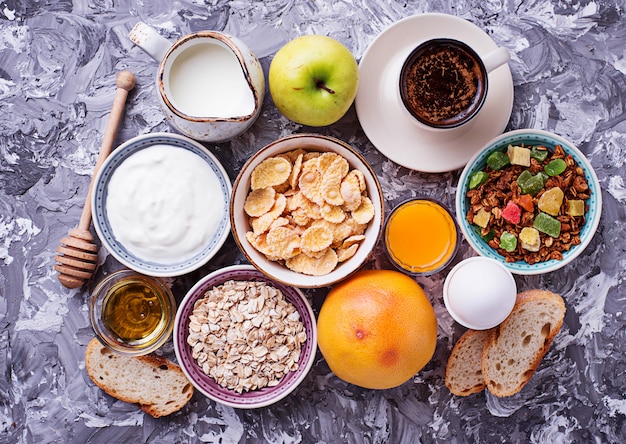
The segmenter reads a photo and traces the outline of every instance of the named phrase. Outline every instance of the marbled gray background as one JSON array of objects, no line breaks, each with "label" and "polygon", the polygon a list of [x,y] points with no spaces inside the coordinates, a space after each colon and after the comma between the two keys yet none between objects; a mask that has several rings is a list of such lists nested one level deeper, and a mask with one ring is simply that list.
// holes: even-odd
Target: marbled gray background
[{"label": "marbled gray background", "polygon": [[[625,286],[626,250],[624,164],[626,160],[626,19],[624,1],[612,0],[430,0],[426,1],[338,0],[178,0],[135,1],[131,0],[0,0],[0,443],[277,442],[282,443],[547,442],[551,443],[624,442],[626,438],[626,341]],[[400,18],[422,12],[442,12],[460,16],[481,27],[512,53],[511,67],[515,88],[514,109],[507,130],[528,127],[550,130],[573,141],[587,155],[599,176],[604,202],[603,216],[594,240],[579,259],[560,270],[543,276],[516,278],[520,289],[541,287],[563,294],[568,308],[565,324],[537,373],[519,395],[502,400],[483,393],[464,398],[453,397],[443,384],[444,367],[452,345],[463,330],[446,312],[441,297],[443,274],[418,279],[433,301],[439,319],[439,339],[434,359],[413,380],[395,389],[381,391],[363,390],[338,380],[319,356],[308,378],[295,393],[273,406],[253,411],[238,411],[210,402],[197,393],[187,407],[169,417],[155,420],[131,405],[114,400],[92,385],[84,370],[84,347],[92,336],[86,303],[93,281],[78,291],[61,287],[53,270],[53,252],[62,237],[77,224],[112,100],[116,73],[125,68],[137,74],[137,86],[130,96],[117,143],[151,131],[171,131],[158,107],[153,84],[156,64],[126,38],[129,30],[139,19],[154,26],[171,39],[202,29],[222,30],[240,37],[258,54],[266,73],[273,54],[291,38],[308,33],[328,34],[345,43],[359,60],[373,38]],[[411,195],[426,194],[452,205],[459,173],[424,174],[402,168],[382,156],[365,137],[353,109],[337,124],[321,129],[304,128],[280,116],[268,96],[261,117],[249,131],[229,143],[209,146],[233,178],[250,153],[283,135],[311,130],[343,139],[361,151],[373,165],[383,185],[388,208]],[[212,270],[244,260],[230,237],[218,256],[199,271],[171,281],[178,300],[197,279]],[[97,279],[120,265],[103,251]],[[379,246],[368,267],[390,267]],[[327,290],[307,291],[317,311]],[[473,255],[465,242],[455,261]],[[171,344],[161,352],[173,356]]]}]

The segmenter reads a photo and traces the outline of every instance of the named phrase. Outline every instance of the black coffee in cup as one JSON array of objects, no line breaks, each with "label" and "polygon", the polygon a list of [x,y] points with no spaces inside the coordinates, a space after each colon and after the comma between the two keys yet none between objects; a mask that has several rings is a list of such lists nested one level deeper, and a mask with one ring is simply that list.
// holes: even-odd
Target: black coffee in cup
[{"label": "black coffee in cup", "polygon": [[484,102],[487,91],[487,73],[484,63],[474,50],[462,42],[450,39],[432,39],[415,48],[406,60],[402,68],[400,78],[400,93],[402,101],[407,110],[420,122],[432,128],[452,128],[460,126],[474,117]]}]

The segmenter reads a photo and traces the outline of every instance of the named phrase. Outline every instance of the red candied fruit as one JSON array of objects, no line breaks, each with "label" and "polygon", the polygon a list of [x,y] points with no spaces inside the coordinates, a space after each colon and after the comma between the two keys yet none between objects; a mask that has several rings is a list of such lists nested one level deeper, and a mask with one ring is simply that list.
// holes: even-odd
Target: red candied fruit
[{"label": "red candied fruit", "polygon": [[509,201],[506,206],[502,212],[502,217],[509,222],[513,224],[518,224],[521,219],[521,210],[519,206],[512,201]]}]

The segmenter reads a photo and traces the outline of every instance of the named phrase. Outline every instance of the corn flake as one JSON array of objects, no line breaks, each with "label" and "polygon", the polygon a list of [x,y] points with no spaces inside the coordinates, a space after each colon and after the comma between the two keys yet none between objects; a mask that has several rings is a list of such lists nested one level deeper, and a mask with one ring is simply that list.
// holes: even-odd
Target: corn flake
[{"label": "corn flake", "polygon": [[343,247],[339,248],[336,250],[338,261],[339,262],[343,262],[349,259],[354,256],[354,255],[358,249],[360,244],[359,243],[355,243],[347,247]]},{"label": "corn flake", "polygon": [[310,227],[305,230],[301,238],[301,247],[304,253],[308,253],[312,252],[314,253],[322,251],[329,247],[332,243],[333,239],[333,234],[323,228],[318,226],[319,227]]},{"label": "corn flake", "polygon": [[271,245],[272,251],[275,257],[282,259],[288,259],[300,253],[300,236],[292,229],[286,226],[279,226],[269,230],[266,236],[266,240],[267,244]]},{"label": "corn flake", "polygon": [[334,270],[338,263],[337,253],[331,248],[327,248],[322,256],[318,258],[314,258],[302,253],[295,256],[285,261],[286,266],[293,271],[314,276],[320,276],[325,275]]},{"label": "corn flake", "polygon": [[276,199],[273,206],[270,211],[266,213],[259,217],[250,217],[250,223],[253,229],[254,235],[259,235],[267,231],[273,222],[281,216],[286,206],[286,197],[281,194],[277,194]]},{"label": "corn flake", "polygon": [[253,190],[281,185],[289,179],[291,172],[292,166],[289,160],[284,157],[277,156],[266,159],[254,168],[251,175],[251,189]]},{"label": "corn flake", "polygon": [[318,164],[318,168],[324,176],[336,178],[340,181],[349,173],[349,165],[346,159],[338,154],[331,152],[326,152],[319,157]]},{"label": "corn flake", "polygon": [[322,188],[322,176],[320,172],[316,170],[311,170],[304,172],[299,179],[298,184],[302,193],[311,201],[319,205],[323,205],[324,201],[321,188]]},{"label": "corn flake", "polygon": [[326,220],[332,223],[339,223],[343,222],[346,218],[346,214],[341,207],[325,204],[321,208],[321,216]]},{"label": "corn flake", "polygon": [[246,233],[246,238],[249,243],[258,251],[264,255],[268,260],[273,261],[277,261],[281,259],[274,255],[273,249],[271,245],[267,243],[266,234],[256,235],[250,231]]},{"label": "corn flake", "polygon": [[271,210],[274,205],[276,193],[274,189],[270,187],[271,188],[262,188],[256,189],[249,193],[244,204],[244,210],[248,216],[257,217],[261,216]]},{"label": "corn flake", "polygon": [[361,204],[356,210],[352,211],[352,216],[357,223],[361,224],[365,224],[369,223],[374,216],[375,212],[374,206],[369,197],[363,197]]},{"label": "corn flake", "polygon": [[298,182],[299,176],[302,170],[303,155],[304,154],[300,153],[293,162],[292,170],[291,175],[289,180],[289,184],[292,189],[294,189],[298,186]]}]

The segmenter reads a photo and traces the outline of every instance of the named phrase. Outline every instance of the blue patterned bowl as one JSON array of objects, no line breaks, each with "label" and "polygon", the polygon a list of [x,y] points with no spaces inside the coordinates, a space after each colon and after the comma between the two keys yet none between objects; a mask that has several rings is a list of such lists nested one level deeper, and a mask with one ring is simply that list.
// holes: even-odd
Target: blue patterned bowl
[{"label": "blue patterned bowl", "polygon": [[[230,232],[229,206],[232,187],[226,172],[216,157],[201,144],[189,138],[175,134],[165,133],[153,133],[136,137],[122,144],[112,152],[103,164],[95,178],[91,201],[94,227],[102,243],[116,259],[127,267],[140,273],[151,276],[168,277],[177,276],[191,272],[208,262],[223,245]],[[157,259],[139,254],[137,249],[117,236],[111,222],[107,208],[107,200],[109,196],[109,185],[115,172],[130,156],[144,150],[163,145],[179,149],[183,155],[191,154],[197,158],[197,162],[204,162],[207,166],[206,171],[213,175],[215,186],[210,204],[213,209],[221,206],[222,210],[217,216],[216,229],[209,234],[192,250],[171,259],[165,255]],[[173,195],[165,190],[163,204],[179,205],[183,196]],[[193,189],[190,193],[208,193],[204,190]],[[167,244],[155,245],[162,248],[164,252],[168,250]],[[128,194],[132,195],[134,188],[129,185]],[[196,234],[188,232],[189,236]]]},{"label": "blue patterned bowl", "polygon": [[[456,210],[457,220],[464,236],[470,245],[479,255],[492,258],[499,261],[514,274],[525,275],[533,275],[551,272],[561,268],[572,261],[582,253],[593,237],[599,224],[602,208],[602,199],[600,186],[596,175],[591,165],[583,153],[576,148],[572,143],[554,134],[542,130],[522,129],[505,133],[493,139],[470,160],[463,170],[458,183],[456,198]],[[558,145],[562,146],[566,154],[571,155],[576,162],[583,170],[591,192],[590,197],[587,201],[588,210],[585,216],[586,221],[580,233],[581,243],[562,253],[563,258],[559,260],[550,260],[530,265],[524,261],[508,262],[481,237],[465,217],[469,208],[469,201],[466,197],[469,180],[473,173],[482,170],[485,166],[487,157],[493,152],[497,150],[503,151],[509,144],[516,145],[544,145],[551,149]]]},{"label": "blue patterned bowl", "polygon": [[[314,313],[304,294],[297,288],[272,280],[250,265],[234,265],[216,271],[203,278],[189,290],[178,308],[174,326],[173,341],[178,362],[184,372],[196,389],[210,399],[225,405],[242,409],[249,409],[267,406],[282,399],[294,391],[307,376],[314,362],[317,349],[317,327]],[[190,316],[193,312],[196,302],[204,297],[207,291],[230,280],[241,281],[262,281],[281,291],[288,302],[294,305],[299,314],[307,336],[302,346],[297,370],[288,372],[276,385],[254,390],[239,392],[222,386],[204,372],[192,355],[192,348],[187,341],[189,333]]]}]

